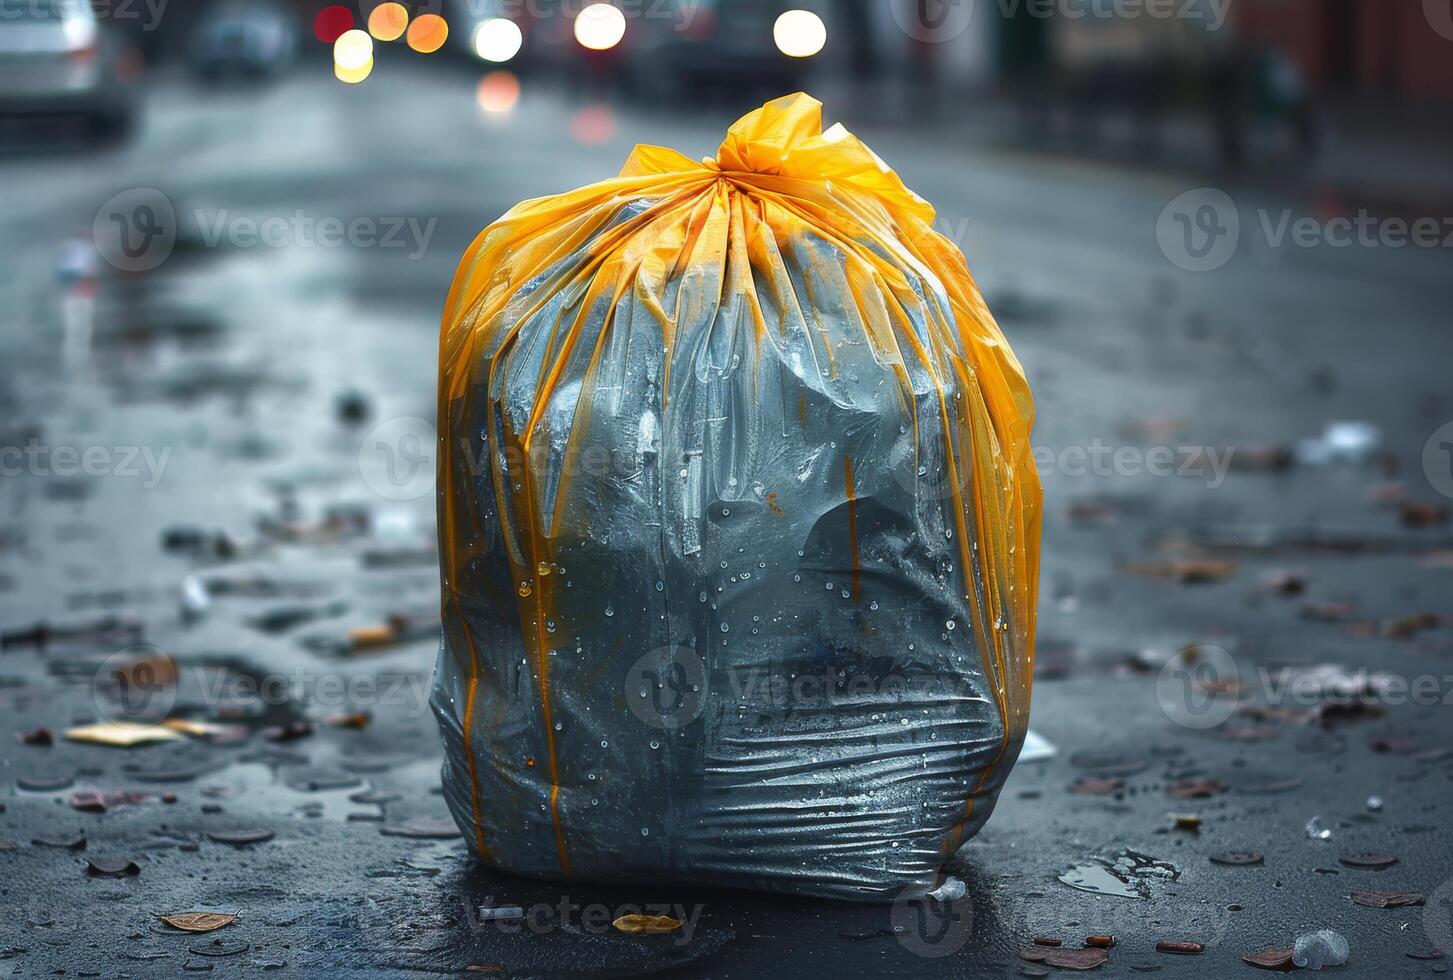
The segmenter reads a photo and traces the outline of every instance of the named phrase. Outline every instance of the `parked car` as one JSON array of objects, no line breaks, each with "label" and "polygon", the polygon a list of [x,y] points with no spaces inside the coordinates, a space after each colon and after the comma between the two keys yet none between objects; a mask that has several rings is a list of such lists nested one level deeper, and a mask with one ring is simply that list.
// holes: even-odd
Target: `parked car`
[{"label": "parked car", "polygon": [[197,28],[192,42],[191,63],[196,73],[211,82],[230,78],[264,79],[276,76],[291,66],[296,57],[299,31],[295,19],[287,10],[264,0],[221,3],[208,11]]},{"label": "parked car", "polygon": [[131,129],[137,113],[137,80],[141,70],[140,56],[110,25],[100,21],[87,0],[31,0],[0,6],[0,114],[35,116],[80,116],[88,120],[99,134],[121,136]]}]

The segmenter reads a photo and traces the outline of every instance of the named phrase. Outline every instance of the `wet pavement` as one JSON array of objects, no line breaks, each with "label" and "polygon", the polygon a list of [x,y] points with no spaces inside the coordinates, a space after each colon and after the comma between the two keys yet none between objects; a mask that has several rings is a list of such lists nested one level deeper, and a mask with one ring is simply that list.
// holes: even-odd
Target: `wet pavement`
[{"label": "wet pavement", "polygon": [[[950,866],[968,894],[946,905],[847,906],[780,896],[523,881],[483,870],[469,858],[438,793],[439,743],[426,698],[438,636],[431,447],[438,312],[459,254],[482,227],[513,203],[611,174],[638,140],[709,154],[734,111],[589,113],[555,93],[530,94],[511,117],[481,119],[468,76],[397,72],[356,90],[305,77],[274,88],[205,94],[176,83],[154,93],[152,119],[136,144],[103,150],[60,144],[0,162],[8,275],[1,279],[0,384],[0,633],[0,966],[22,976],[407,974],[785,976],[826,969],[841,977],[1036,975],[1099,957],[1079,950],[1090,937],[1114,936],[1101,974],[1254,975],[1242,957],[1323,927],[1347,937],[1350,975],[1437,976],[1453,956],[1453,854],[1446,825],[1453,778],[1453,538],[1437,431],[1453,417],[1446,249],[1274,245],[1257,212],[1311,214],[1308,203],[1227,186],[1245,214],[1242,248],[1213,272],[1184,272],[1157,243],[1163,208],[1198,180],[961,145],[950,128],[845,119],[940,210],[939,229],[959,241],[1036,388],[1046,519],[1033,726],[1057,751],[1016,767],[992,820]],[[173,208],[181,231],[154,268],[127,272],[74,246],[140,201]],[[181,720],[168,740],[127,748],[65,739],[72,725],[133,718]],[[686,925],[663,935],[625,935],[609,923],[630,911],[673,915]],[[187,933],[157,918],[189,911],[238,916],[215,932]],[[488,920],[478,909],[517,905],[525,917]]]}]

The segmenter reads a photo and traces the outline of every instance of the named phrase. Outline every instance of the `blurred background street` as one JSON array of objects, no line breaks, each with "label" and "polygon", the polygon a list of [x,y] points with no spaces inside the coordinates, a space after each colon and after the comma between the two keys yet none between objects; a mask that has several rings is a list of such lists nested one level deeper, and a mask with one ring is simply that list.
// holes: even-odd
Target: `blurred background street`
[{"label": "blurred background street", "polygon": [[[1078,949],[1089,936],[1115,935],[1103,973],[1255,974],[1241,959],[1325,927],[1347,939],[1353,975],[1434,976],[1453,956],[1453,858],[1445,832],[1453,785],[1453,394],[1448,306],[1453,236],[1453,14],[1446,0],[1113,0],[779,3],[762,0],[621,0],[613,14],[566,0],[392,4],[0,0],[0,701],[0,972],[89,976],[337,972],[756,977],[830,969],[840,977],[1045,975],[1036,936]],[[769,97],[806,89],[937,208],[936,229],[959,245],[1033,384],[1046,508],[1032,748],[1013,773],[994,818],[949,867],[969,888],[953,910],[840,906],[773,896],[530,882],[486,872],[468,857],[438,794],[440,750],[426,695],[439,635],[432,432],[440,309],[460,255],[483,228],[516,203],[612,176],[637,142],[710,157],[731,122]],[[686,934],[631,937],[608,928],[621,907],[658,904],[691,916]],[[154,743],[128,748],[65,737],[73,725],[142,719]],[[177,932],[155,916],[184,910],[239,914],[215,935]],[[525,924],[481,921],[480,907],[547,908]],[[1156,950],[1157,943],[1200,943],[1196,956]]]}]

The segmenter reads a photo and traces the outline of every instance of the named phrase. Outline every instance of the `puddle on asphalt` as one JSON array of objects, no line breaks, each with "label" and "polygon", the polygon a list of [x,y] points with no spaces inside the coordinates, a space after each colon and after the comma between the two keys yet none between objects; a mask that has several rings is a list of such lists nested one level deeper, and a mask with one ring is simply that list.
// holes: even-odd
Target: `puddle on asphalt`
[{"label": "puddle on asphalt", "polygon": [[1059,876],[1059,880],[1075,889],[1092,893],[1131,898],[1150,898],[1152,883],[1162,883],[1179,879],[1180,871],[1173,865],[1127,849],[1109,857],[1098,857],[1076,863]]}]

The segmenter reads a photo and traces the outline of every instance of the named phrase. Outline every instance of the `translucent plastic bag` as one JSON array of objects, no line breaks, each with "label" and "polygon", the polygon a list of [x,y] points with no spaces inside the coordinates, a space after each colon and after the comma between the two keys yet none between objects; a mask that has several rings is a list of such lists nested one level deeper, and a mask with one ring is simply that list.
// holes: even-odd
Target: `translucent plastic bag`
[{"label": "translucent plastic bag", "polygon": [[1027,731],[1038,558],[1040,490],[1029,447],[1033,405],[1022,371],[974,286],[960,251],[930,228],[934,211],[841,126],[821,133],[819,102],[799,94],[772,102],[734,124],[715,161],[697,163],[667,148],[638,147],[618,177],[559,196],[524,202],[484,231],[465,255],[446,303],[441,346],[440,522],[444,631],[433,702],[445,738],[445,797],[472,847],[485,862],[522,875],[560,879],[678,881],[877,901],[932,888],[940,867],[986,820]]}]

